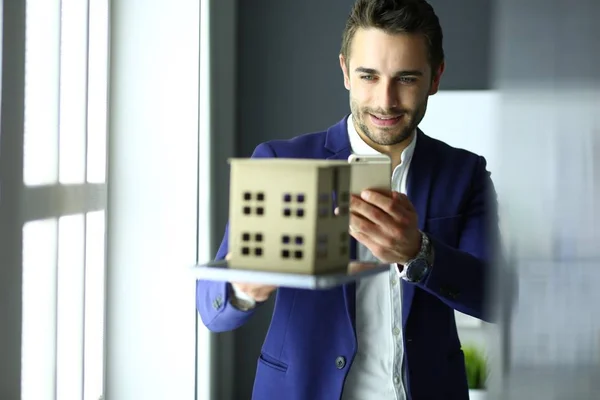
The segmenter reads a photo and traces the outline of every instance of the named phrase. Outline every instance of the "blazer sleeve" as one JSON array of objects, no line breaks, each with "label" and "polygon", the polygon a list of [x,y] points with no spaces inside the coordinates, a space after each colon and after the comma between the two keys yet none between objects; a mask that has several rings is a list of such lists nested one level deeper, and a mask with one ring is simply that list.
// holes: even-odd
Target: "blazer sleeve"
[{"label": "blazer sleeve", "polygon": [[[203,280],[197,280],[196,285],[196,306],[204,325],[210,330],[214,332],[221,332],[233,330],[241,326],[253,315],[256,308],[246,311],[237,310],[231,303],[229,298],[233,295],[231,283],[227,282],[223,282]],[[263,143],[257,146],[251,157],[254,158],[269,158],[277,156],[267,143]],[[225,233],[215,259],[218,260],[223,260],[228,252],[228,237],[229,227],[227,223],[225,229]],[[257,307],[262,304],[258,302]]]},{"label": "blazer sleeve", "polygon": [[458,248],[451,247],[432,235],[428,234],[432,243],[435,255],[432,269],[426,280],[416,285],[436,296],[449,306],[461,312],[483,320],[491,321],[486,305],[487,295],[487,287],[492,274],[492,269],[499,246],[500,235],[499,231],[496,193],[489,173],[486,168],[486,162],[483,157],[479,157],[475,170],[467,203],[465,209],[465,217],[458,244]]}]

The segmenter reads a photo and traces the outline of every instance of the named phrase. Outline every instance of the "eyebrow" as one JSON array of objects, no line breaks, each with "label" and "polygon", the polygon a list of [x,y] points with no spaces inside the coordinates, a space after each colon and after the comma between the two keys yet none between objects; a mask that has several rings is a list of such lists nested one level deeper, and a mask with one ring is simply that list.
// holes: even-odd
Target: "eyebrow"
[{"label": "eyebrow", "polygon": [[[400,71],[395,74],[395,76],[399,77],[408,76],[423,76],[422,72],[418,70],[403,70],[405,71]],[[381,74],[377,70],[370,68],[363,67],[359,67],[354,70],[359,73],[364,73],[373,75],[377,75]]]}]

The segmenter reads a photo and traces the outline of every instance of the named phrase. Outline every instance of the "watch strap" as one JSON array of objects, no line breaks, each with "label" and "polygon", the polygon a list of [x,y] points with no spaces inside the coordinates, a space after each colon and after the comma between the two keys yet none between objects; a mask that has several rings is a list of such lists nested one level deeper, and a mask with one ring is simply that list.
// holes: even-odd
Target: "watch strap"
[{"label": "watch strap", "polygon": [[421,236],[421,244],[420,249],[416,256],[405,264],[408,266],[413,260],[418,259],[425,259],[431,267],[433,263],[433,248],[431,244],[431,240],[429,239],[428,235],[421,231],[420,230]]}]

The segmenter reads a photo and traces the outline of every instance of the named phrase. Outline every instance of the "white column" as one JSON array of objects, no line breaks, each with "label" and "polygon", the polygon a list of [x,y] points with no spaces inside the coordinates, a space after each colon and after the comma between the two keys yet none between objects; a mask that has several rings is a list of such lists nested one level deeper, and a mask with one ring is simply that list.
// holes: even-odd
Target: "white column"
[{"label": "white column", "polygon": [[187,270],[196,262],[198,221],[199,28],[200,12],[198,0],[177,0],[158,2],[142,0],[114,0],[112,4],[109,165],[108,209],[107,325],[105,398],[110,399],[194,399],[196,372],[196,331],[195,282]]}]

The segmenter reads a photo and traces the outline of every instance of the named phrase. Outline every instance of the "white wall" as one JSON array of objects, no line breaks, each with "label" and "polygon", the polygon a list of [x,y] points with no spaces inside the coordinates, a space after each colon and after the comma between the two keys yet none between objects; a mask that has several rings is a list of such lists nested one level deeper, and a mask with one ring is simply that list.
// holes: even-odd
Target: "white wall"
[{"label": "white wall", "polygon": [[197,240],[199,84],[199,0],[148,1],[144,0],[114,0],[112,6],[110,141],[109,146],[109,171],[106,370],[105,398],[113,400],[142,399],[146,400],[193,399],[195,395],[195,349],[196,331],[195,282],[188,269],[196,262]]},{"label": "white wall", "polygon": [[488,168],[494,176],[498,168],[499,158],[494,145],[498,139],[498,121],[499,93],[491,91],[441,91],[430,97],[427,112],[419,127],[428,135],[443,141],[454,147],[463,148],[486,157]]}]

